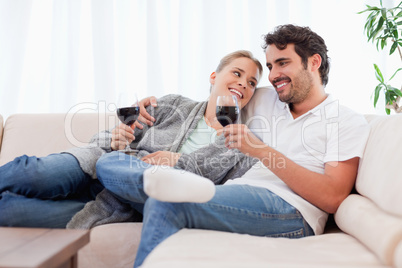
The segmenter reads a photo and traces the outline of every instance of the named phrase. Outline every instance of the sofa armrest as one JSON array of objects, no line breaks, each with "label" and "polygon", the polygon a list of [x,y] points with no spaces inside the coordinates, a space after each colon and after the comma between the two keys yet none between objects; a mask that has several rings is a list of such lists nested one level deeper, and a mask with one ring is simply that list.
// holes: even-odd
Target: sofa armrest
[{"label": "sofa armrest", "polygon": [[394,265],[395,259],[395,255],[398,244],[402,243],[402,218],[396,215],[389,214],[376,205],[374,202],[367,198],[356,194],[352,194],[345,199],[340,206],[335,214],[335,220],[339,228],[346,233],[350,234],[357,239],[368,248],[377,255],[377,256],[385,265]]}]

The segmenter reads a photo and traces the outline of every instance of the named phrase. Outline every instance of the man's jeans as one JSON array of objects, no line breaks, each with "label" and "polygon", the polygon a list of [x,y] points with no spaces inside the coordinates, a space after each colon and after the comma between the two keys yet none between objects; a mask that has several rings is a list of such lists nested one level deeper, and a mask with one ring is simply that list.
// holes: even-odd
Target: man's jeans
[{"label": "man's jeans", "polygon": [[53,228],[65,228],[67,223],[75,213],[82,209],[87,202],[95,199],[96,195],[104,188],[98,181],[93,179],[82,171],[76,158],[68,153],[64,154],[53,154],[42,158],[24,156],[18,157],[12,161],[0,167],[0,226],[36,227]]},{"label": "man's jeans", "polygon": [[147,197],[143,190],[143,172],[149,168],[164,168],[149,165],[133,157],[125,156],[115,152],[105,155],[100,158],[97,164],[98,177],[104,185],[108,189],[116,195],[134,205],[145,202],[143,227],[141,239],[134,267],[141,265],[145,258],[158,244],[171,235],[184,228],[191,228],[215,230],[261,236],[298,238],[315,234],[297,210],[275,194],[264,188],[242,185],[226,185],[216,186],[216,193],[213,199],[206,203],[174,203],[162,202]]}]

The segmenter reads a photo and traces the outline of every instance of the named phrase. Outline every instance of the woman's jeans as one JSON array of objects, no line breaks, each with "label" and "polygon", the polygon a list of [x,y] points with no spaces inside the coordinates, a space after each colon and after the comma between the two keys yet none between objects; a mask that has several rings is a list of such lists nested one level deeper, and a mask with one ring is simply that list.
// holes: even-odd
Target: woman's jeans
[{"label": "woman's jeans", "polygon": [[[298,238],[315,234],[297,210],[275,194],[264,188],[245,185],[226,185],[216,186],[216,193],[213,199],[206,203],[172,203],[162,202],[152,198],[147,198],[143,190],[143,172],[151,166],[133,157],[121,156],[117,153],[110,153],[101,157],[97,164],[97,174],[104,186],[118,196],[133,204],[145,202],[142,235],[134,267],[141,265],[147,255],[160,243],[165,239],[183,228],[191,228],[215,230],[260,236]],[[154,166],[151,168],[164,168]]]},{"label": "woman's jeans", "polygon": [[53,228],[64,228],[73,215],[83,208],[88,201],[94,200],[96,196],[103,188],[101,184],[82,171],[76,158],[70,154],[64,153],[62,154],[53,154],[42,158],[24,156],[18,157],[12,161],[0,167],[0,226],[36,227]]}]

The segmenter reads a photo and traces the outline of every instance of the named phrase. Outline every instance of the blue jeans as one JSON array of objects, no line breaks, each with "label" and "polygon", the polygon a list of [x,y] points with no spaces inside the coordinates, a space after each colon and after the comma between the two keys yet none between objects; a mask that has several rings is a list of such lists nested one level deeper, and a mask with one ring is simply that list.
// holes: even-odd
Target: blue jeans
[{"label": "blue jeans", "polygon": [[298,210],[273,193],[266,189],[247,185],[220,185],[216,187],[216,193],[213,199],[206,203],[173,203],[161,202],[150,197],[145,204],[143,226],[141,240],[137,253],[134,267],[140,266],[148,254],[161,242],[181,229],[186,228],[190,228],[214,230],[259,236],[298,238],[314,235],[313,231],[304,219]]},{"label": "blue jeans", "polygon": [[104,188],[98,181],[93,179],[82,171],[76,158],[69,154],[53,154],[48,156],[39,158],[35,157],[21,156],[6,164],[0,167],[0,226],[32,227],[55,228],[64,228],[73,215],[84,207],[87,202],[95,199],[96,195]]},{"label": "blue jeans", "polygon": [[144,204],[148,197],[143,189],[143,175],[144,171],[153,166],[133,157],[117,151],[105,154],[97,160],[96,168],[97,176],[99,180],[109,192],[110,192],[123,202],[130,204],[132,208],[142,213]]},{"label": "blue jeans", "polygon": [[163,202],[147,197],[143,190],[143,172],[152,166],[132,157],[125,156],[114,152],[103,156],[97,162],[97,176],[107,189],[126,202],[130,203],[134,206],[145,202],[142,236],[134,266],[138,267],[155,247],[169,236],[184,228],[191,228],[215,230],[260,236],[298,238],[315,234],[298,210],[273,193],[266,189],[247,185],[226,185],[216,186],[216,193],[213,199],[206,203],[171,203]]}]

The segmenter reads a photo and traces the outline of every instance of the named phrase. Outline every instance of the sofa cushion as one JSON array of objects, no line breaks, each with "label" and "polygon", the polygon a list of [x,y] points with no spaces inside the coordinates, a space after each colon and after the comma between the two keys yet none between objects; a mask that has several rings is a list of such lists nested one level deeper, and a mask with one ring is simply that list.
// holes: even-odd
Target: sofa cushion
[{"label": "sofa cushion", "polygon": [[402,240],[397,247],[395,251],[394,263],[395,267],[400,268],[402,268]]},{"label": "sofa cushion", "polygon": [[85,146],[92,136],[100,131],[111,128],[118,123],[117,118],[114,114],[82,113],[76,113],[74,114],[18,114],[9,116],[5,124],[3,139],[3,145],[0,154],[0,165],[12,160],[16,157],[25,154],[29,155],[42,156],[62,151],[72,147]]},{"label": "sofa cushion", "polygon": [[206,267],[210,268],[277,267],[311,268],[334,267],[386,267],[363,245],[353,237],[343,233],[327,234],[297,239],[260,237],[216,231],[189,229],[183,229],[164,241],[154,249],[147,258],[141,268],[163,268],[167,267],[184,268],[202,268]]},{"label": "sofa cushion", "polygon": [[402,133],[402,115],[394,115],[390,116],[366,116],[371,128],[370,135],[365,150],[364,155],[360,163],[358,175],[356,182],[356,189],[360,194],[365,196],[374,201],[380,207],[384,210],[390,213],[402,216],[402,195],[400,194],[402,187],[402,182],[400,169],[401,165],[401,158],[396,156],[402,151],[402,140],[397,133]]},{"label": "sofa cushion", "polygon": [[394,263],[394,258],[397,247],[399,243],[402,243],[402,218],[388,213],[382,210],[373,202],[367,198],[359,195],[354,194],[349,196],[346,200],[343,201],[335,215],[335,221],[341,230],[353,236],[375,253],[384,264],[391,265]]},{"label": "sofa cushion", "polygon": [[102,225],[91,229],[90,238],[90,243],[81,249],[78,254],[78,267],[85,267],[108,268],[113,267],[128,268],[132,268],[133,266],[141,235],[142,223],[116,223],[112,224]]}]

